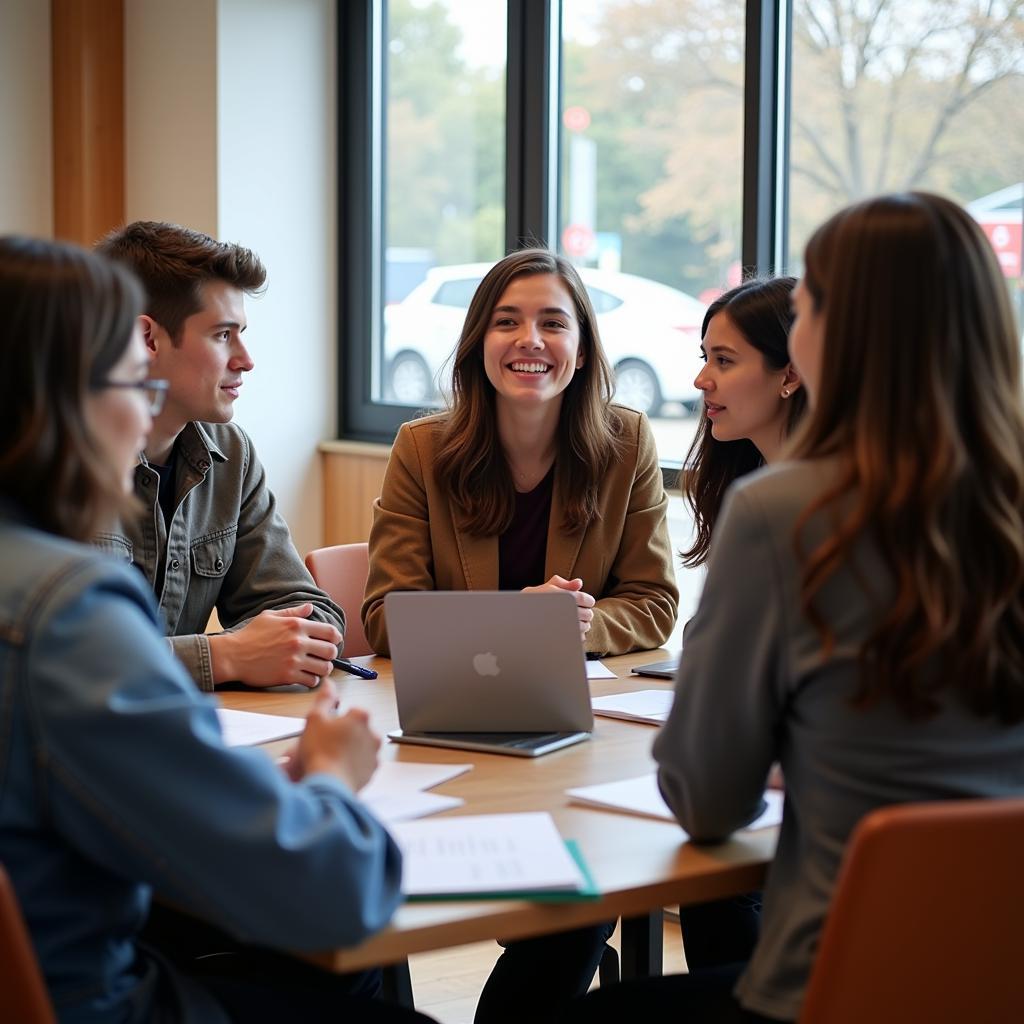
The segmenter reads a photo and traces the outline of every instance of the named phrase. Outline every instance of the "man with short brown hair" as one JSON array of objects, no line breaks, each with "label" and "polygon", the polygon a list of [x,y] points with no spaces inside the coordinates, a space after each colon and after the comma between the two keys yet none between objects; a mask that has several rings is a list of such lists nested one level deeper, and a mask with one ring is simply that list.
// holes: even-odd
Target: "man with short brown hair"
[{"label": "man with short brown hair", "polygon": [[[131,268],[144,284],[149,298],[140,322],[151,360],[151,377],[168,379],[168,394],[136,471],[136,494],[145,507],[145,513],[116,532],[100,535],[98,543],[136,563],[154,588],[172,648],[204,691],[233,680],[260,687],[292,682],[313,686],[330,671],[344,632],[344,613],[315,584],[298,556],[248,435],[231,421],[244,376],[255,365],[241,337],[246,328],[244,296],[258,293],[265,285],[266,271],[253,251],[174,224],[139,221],[111,233],[96,246],[101,253]],[[205,627],[215,608],[225,631],[206,635]]]}]

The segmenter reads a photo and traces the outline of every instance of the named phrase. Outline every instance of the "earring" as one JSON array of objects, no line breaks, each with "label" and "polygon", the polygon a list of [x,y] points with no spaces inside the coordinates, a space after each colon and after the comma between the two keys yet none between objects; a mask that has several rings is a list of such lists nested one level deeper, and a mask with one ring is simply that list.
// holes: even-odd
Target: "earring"
[{"label": "earring", "polygon": [[790,397],[790,389],[786,388],[782,388],[781,395],[784,399]]}]

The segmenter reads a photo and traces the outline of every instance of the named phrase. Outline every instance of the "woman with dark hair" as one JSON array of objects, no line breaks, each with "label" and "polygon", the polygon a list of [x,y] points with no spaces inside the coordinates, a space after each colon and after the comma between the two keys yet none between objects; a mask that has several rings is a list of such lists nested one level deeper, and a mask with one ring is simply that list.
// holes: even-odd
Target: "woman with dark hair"
[{"label": "woman with dark hair", "polygon": [[362,612],[367,638],[378,654],[389,653],[383,602],[391,590],[568,590],[576,595],[582,640],[588,652],[608,656],[661,645],[674,627],[678,597],[672,569],[666,518],[667,501],[650,426],[642,414],[611,404],[612,374],[602,348],[590,300],[575,268],[566,259],[542,249],[528,249],[508,255],[487,273],[472,299],[454,357],[451,410],[405,424],[396,438],[370,533],[370,570]]},{"label": "woman with dark hair", "polygon": [[768,876],[761,937],[734,990],[737,973],[660,979],[581,1005],[588,1019],[617,1019],[624,1007],[641,1019],[796,1021],[846,843],[857,822],[878,806],[916,801],[1022,795],[1024,784],[1024,419],[1018,333],[997,261],[980,226],[958,205],[932,194],[910,193],[872,198],[840,211],[815,232],[807,246],[789,347],[811,407],[789,460],[754,474],[731,489],[716,532],[700,607],[687,628],[674,706],[654,746],[663,796],[696,842],[720,840],[758,815],[770,766],[779,760],[786,779],[785,809],[775,859]]},{"label": "woman with dark hair", "polygon": [[[694,568],[705,563],[727,488],[739,478],[777,459],[785,441],[804,415],[807,398],[788,354],[788,333],[793,320],[791,300],[796,278],[751,279],[719,296],[709,307],[702,323],[702,355],[707,364],[694,381],[703,394],[704,414],[683,465],[682,492],[694,516],[695,538],[690,548],[682,553],[683,565]],[[762,894],[753,892],[735,898],[681,907],[679,915],[688,967],[693,970],[748,959],[759,934]]]},{"label": "woman with dark hair", "polygon": [[[472,299],[454,357],[452,408],[447,412],[405,424],[398,433],[375,510],[369,545],[370,567],[362,613],[367,639],[378,653],[389,653],[383,602],[391,590],[568,590],[575,595],[582,643],[587,651],[606,656],[660,646],[673,629],[678,602],[666,520],[667,499],[650,426],[642,414],[611,404],[612,374],[602,349],[590,300],[575,268],[565,259],[540,248],[507,255],[486,274]],[[614,923],[508,944],[480,996],[477,1022],[558,1019],[562,1001],[587,991]]]},{"label": "woman with dark hair", "polygon": [[693,545],[682,554],[686,567],[699,566],[707,560],[712,534],[727,488],[740,477],[774,460],[806,409],[806,396],[788,354],[787,337],[793,318],[791,299],[796,280],[791,277],[750,280],[723,294],[710,305],[702,323],[702,353],[707,365],[693,382],[703,394],[704,415],[686,457],[682,477],[683,494],[694,515],[696,535]]},{"label": "woman with dark hair", "polygon": [[333,688],[325,685],[284,773],[260,751],[225,747],[212,700],[198,692],[162,637],[152,592],[138,572],[83,543],[129,507],[134,468],[167,385],[147,378],[148,355],[135,321],[142,307],[142,289],[126,269],[69,244],[0,237],[0,746],[0,859],[13,883],[57,1016],[68,1022],[202,1022],[354,1019],[372,1021],[416,1019],[416,1015],[354,995],[352,983],[264,949],[175,966],[137,940],[154,891],[250,944],[312,950],[357,942],[386,923],[400,899],[400,854],[384,828],[353,797],[374,770],[379,743],[359,710],[336,718]]}]

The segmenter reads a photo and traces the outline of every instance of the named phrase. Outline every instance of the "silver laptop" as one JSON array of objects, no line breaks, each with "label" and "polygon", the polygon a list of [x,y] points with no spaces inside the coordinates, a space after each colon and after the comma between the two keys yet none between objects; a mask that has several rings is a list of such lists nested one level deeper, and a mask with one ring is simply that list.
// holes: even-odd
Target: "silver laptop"
[{"label": "silver laptop", "polygon": [[570,593],[398,591],[387,594],[384,605],[390,644],[400,729],[389,734],[392,740],[534,757],[588,738],[594,724],[575,601]]}]

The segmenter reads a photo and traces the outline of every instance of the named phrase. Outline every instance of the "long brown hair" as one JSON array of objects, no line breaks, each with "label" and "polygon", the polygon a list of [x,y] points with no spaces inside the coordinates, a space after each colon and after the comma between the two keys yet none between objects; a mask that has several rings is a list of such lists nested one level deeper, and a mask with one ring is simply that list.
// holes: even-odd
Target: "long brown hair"
[{"label": "long brown hair", "polygon": [[483,341],[495,306],[513,279],[534,274],[556,274],[573,297],[584,363],[574,374],[563,395],[557,439],[556,471],[561,491],[567,497],[563,526],[570,533],[584,528],[599,515],[598,488],[606,470],[620,447],[621,420],[610,404],[613,387],[612,372],[601,345],[592,304],[577,271],[569,261],[545,249],[533,248],[514,252],[497,263],[483,278],[471,301],[454,356],[451,405],[442,432],[434,471],[441,486],[451,493],[464,518],[464,527],[477,535],[501,534],[510,525],[514,510],[515,494],[512,476],[498,436],[495,390],[486,375],[483,357]]},{"label": "long brown hair", "polygon": [[[952,201],[922,192],[869,199],[839,212],[814,233],[806,249],[804,285],[823,320],[822,370],[814,407],[793,453],[798,457],[836,459],[840,468],[836,483],[804,510],[795,536],[803,561],[802,604],[820,633],[826,657],[834,644],[832,629],[815,611],[814,596],[851,557],[861,535],[873,540],[890,575],[894,594],[881,620],[860,651],[860,685],[854,704],[868,706],[888,695],[912,718],[935,714],[941,689],[954,689],[972,710],[1008,721],[1024,719],[1024,409],[1018,336],[1006,288],[990,245],[974,220]],[[804,556],[799,539],[810,517],[826,511],[836,525],[824,542]]]},{"label": "long brown hair", "polygon": [[71,244],[9,236],[0,239],[0,494],[9,499],[41,529],[74,539],[87,540],[113,516],[135,512],[117,471],[108,464],[85,419],[86,394],[108,373],[126,351],[136,318],[142,311],[143,290],[129,271]]},{"label": "long brown hair", "polygon": [[[713,531],[728,487],[738,478],[764,465],[764,459],[754,443],[748,438],[720,442],[713,437],[711,423],[707,416],[703,416],[685,459],[681,476],[683,496],[693,511],[696,534],[692,547],[680,553],[686,567],[696,567],[707,561]],[[702,341],[714,316],[724,313],[752,346],[762,353],[766,367],[772,371],[784,369],[789,362],[787,335],[793,319],[790,298],[797,281],[791,277],[750,280],[724,293],[709,306],[702,324],[701,335]],[[800,386],[789,396],[785,432],[788,436],[803,416],[806,406],[805,390]]]}]

